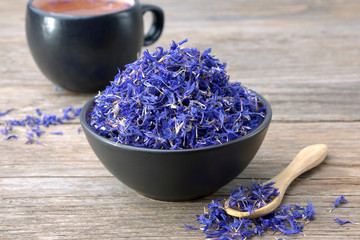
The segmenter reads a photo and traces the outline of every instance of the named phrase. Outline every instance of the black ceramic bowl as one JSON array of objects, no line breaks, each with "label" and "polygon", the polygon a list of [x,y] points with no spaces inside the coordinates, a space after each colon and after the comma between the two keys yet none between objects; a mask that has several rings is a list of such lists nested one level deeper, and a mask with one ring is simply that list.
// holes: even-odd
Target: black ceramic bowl
[{"label": "black ceramic bowl", "polygon": [[264,97],[257,94],[261,102],[267,106],[265,118],[260,126],[247,135],[232,141],[219,145],[208,146],[194,149],[172,150],[164,150],[143,148],[120,144],[105,138],[97,134],[89,125],[89,115],[94,105],[94,98],[88,101],[83,107],[80,118],[81,124],[90,145],[97,156],[108,170],[123,183],[134,190],[143,195],[154,199],[168,201],[184,201],[199,198],[215,192],[220,188],[230,182],[244,170],[254,157],[262,143],[265,136],[272,117],[271,107]]}]

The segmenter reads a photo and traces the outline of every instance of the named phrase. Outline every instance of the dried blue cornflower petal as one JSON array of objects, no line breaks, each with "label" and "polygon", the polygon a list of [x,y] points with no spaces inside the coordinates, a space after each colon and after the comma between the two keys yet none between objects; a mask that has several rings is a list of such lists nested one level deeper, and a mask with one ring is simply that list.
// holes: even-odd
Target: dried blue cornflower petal
[{"label": "dried blue cornflower petal", "polygon": [[37,109],[35,110],[37,115],[40,116],[42,115],[42,113],[40,109]]},{"label": "dried blue cornflower petal", "polygon": [[[187,230],[192,230],[201,229],[207,238],[226,239],[240,239],[245,240],[257,235],[261,236],[264,232],[279,232],[283,234],[296,234],[301,233],[306,223],[313,219],[315,214],[313,206],[310,201],[305,208],[292,204],[283,206],[274,212],[265,216],[253,219],[244,218],[240,219],[227,214],[225,210],[225,199],[219,199],[208,204],[204,214],[196,216],[197,225],[193,226],[185,225]],[[259,199],[270,199],[278,194],[274,191],[273,184],[275,183],[263,184],[255,183],[250,187],[238,187],[231,193],[232,201],[236,202],[240,202],[240,199],[252,204],[256,202]],[[248,204],[243,204],[243,207],[239,210],[248,211]],[[263,192],[268,197],[261,196]]]},{"label": "dried blue cornflower petal", "polygon": [[314,216],[315,214],[315,210],[312,203],[309,200],[309,202],[303,214],[304,214],[303,217],[310,221]]},{"label": "dried blue cornflower petal", "polygon": [[3,136],[8,136],[9,130],[7,127],[2,127],[0,130],[0,134],[5,135]]},{"label": "dried blue cornflower petal", "polygon": [[69,108],[66,108],[62,109],[63,113],[62,120],[71,120],[75,119],[80,116],[81,108],[67,107]]},{"label": "dried blue cornflower petal", "polygon": [[196,230],[200,228],[201,227],[195,227],[185,224],[184,224],[186,228],[186,230]]},{"label": "dried blue cornflower petal", "polygon": [[52,132],[49,134],[56,135],[63,135],[63,132],[61,131],[54,131],[56,132]]},{"label": "dried blue cornflower petal", "polygon": [[3,138],[6,140],[17,139],[19,138],[15,135],[11,135],[7,136],[6,138]]},{"label": "dried blue cornflower petal", "polygon": [[45,144],[37,140],[35,140],[35,143],[39,145],[45,146]]},{"label": "dried blue cornflower petal", "polygon": [[26,135],[27,139],[26,144],[31,144],[35,142],[34,135],[32,132],[27,132]]},{"label": "dried blue cornflower petal", "polygon": [[13,109],[9,109],[4,112],[0,112],[0,117],[4,116],[11,112],[12,110],[13,112]]},{"label": "dried blue cornflower petal", "polygon": [[260,102],[255,94],[244,87],[238,82],[229,82],[229,77],[226,72],[226,65],[211,55],[211,48],[201,52],[197,49],[180,46],[187,40],[178,43],[173,42],[168,50],[158,47],[155,52],[144,51],[143,56],[133,63],[126,65],[126,69],[118,74],[107,88],[95,98],[95,105],[90,114],[90,126],[100,135],[116,142],[141,147],[161,149],[186,149],[224,143],[248,134],[261,124],[264,118],[266,107]]},{"label": "dried blue cornflower petal", "polygon": [[336,199],[332,208],[329,212],[332,212],[336,207],[342,203],[348,202],[347,201],[344,196],[341,196]]},{"label": "dried blue cornflower petal", "polygon": [[348,220],[342,220],[338,218],[336,218],[334,219],[333,220],[340,225],[343,225],[348,223],[353,224],[359,224]]}]

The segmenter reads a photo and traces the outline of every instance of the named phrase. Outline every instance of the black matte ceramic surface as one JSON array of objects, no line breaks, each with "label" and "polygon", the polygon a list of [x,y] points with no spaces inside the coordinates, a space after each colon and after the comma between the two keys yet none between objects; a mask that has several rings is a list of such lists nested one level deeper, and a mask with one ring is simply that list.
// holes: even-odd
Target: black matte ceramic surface
[{"label": "black matte ceramic surface", "polygon": [[80,118],[82,127],[86,135],[88,142],[97,156],[108,170],[123,183],[141,194],[154,199],[168,201],[181,201],[199,198],[215,192],[220,188],[228,183],[241,173],[245,169],[257,152],[262,143],[265,136],[272,117],[272,113],[270,105],[263,97],[259,95],[260,101],[267,105],[266,116],[264,120],[260,126],[248,135],[224,144],[204,147],[196,149],[174,150],[163,150],[142,148],[119,144],[100,136],[93,131],[88,123],[89,113],[92,110],[94,99],[89,100],[83,107]]},{"label": "black matte ceramic surface", "polygon": [[[163,11],[158,7],[147,4],[141,4],[136,0],[134,6],[122,11],[108,14],[88,16],[76,16],[47,12],[34,7],[31,0],[27,5],[26,22],[26,33],[28,44],[35,62],[46,77],[57,85],[71,91],[80,92],[92,92],[102,90],[105,88],[118,72],[118,68],[122,69],[124,65],[135,61],[143,45],[149,45],[155,42],[160,36],[163,28],[164,20]],[[148,33],[144,37],[143,28],[143,17],[144,13],[149,11],[153,13],[153,23]]]}]

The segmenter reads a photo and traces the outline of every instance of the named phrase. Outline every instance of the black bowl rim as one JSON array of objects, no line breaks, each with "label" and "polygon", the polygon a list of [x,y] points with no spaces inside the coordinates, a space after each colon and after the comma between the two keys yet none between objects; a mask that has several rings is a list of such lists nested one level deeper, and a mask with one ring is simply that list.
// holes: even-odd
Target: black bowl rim
[{"label": "black bowl rim", "polygon": [[248,89],[260,99],[260,102],[266,105],[266,112],[265,117],[261,124],[255,129],[253,131],[246,135],[222,144],[211,145],[197,148],[183,149],[157,149],[141,147],[134,146],[122,144],[111,140],[97,134],[89,125],[87,119],[88,114],[90,109],[93,105],[94,101],[96,97],[93,97],[86,102],[83,107],[81,111],[80,118],[80,122],[84,131],[90,134],[97,139],[102,142],[113,146],[113,147],[131,151],[136,151],[152,153],[187,153],[194,152],[207,151],[212,149],[221,148],[230,145],[235,144],[239,142],[244,141],[255,136],[265,130],[269,125],[271,121],[272,117],[272,110],[270,105],[268,101],[262,96],[256,92],[250,89]]}]

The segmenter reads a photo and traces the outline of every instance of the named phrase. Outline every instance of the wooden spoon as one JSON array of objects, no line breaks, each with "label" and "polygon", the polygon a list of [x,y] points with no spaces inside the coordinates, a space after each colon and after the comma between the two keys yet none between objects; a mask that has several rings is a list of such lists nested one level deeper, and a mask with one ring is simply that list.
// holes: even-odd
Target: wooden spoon
[{"label": "wooden spoon", "polygon": [[315,167],[321,163],[325,159],[328,150],[327,145],[323,144],[317,144],[315,145],[311,145],[306,147],[299,152],[288,166],[280,173],[276,176],[265,183],[275,182],[274,187],[279,189],[279,195],[276,197],[269,203],[266,206],[256,209],[249,216],[249,212],[242,212],[238,210],[228,207],[228,201],[225,202],[225,210],[229,215],[240,218],[257,218],[268,214],[272,212],[277,209],[280,205],[283,198],[286,190],[293,180],[303,173]]}]

